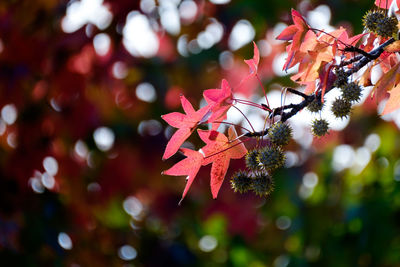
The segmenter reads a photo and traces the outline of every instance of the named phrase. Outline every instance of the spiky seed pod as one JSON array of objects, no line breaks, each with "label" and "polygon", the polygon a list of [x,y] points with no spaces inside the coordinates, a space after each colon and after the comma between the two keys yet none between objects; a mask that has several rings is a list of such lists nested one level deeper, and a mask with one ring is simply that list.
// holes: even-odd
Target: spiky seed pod
[{"label": "spiky seed pod", "polygon": [[292,137],[292,130],[290,126],[288,124],[280,122],[277,122],[271,126],[268,133],[271,143],[277,146],[283,146],[287,145],[290,141]]},{"label": "spiky seed pod", "polygon": [[351,103],[348,101],[340,97],[338,98],[336,98],[332,105],[331,110],[335,117],[340,118],[347,117],[349,114],[351,110]]},{"label": "spiky seed pod", "polygon": [[314,119],[312,123],[312,132],[314,136],[318,136],[319,137],[323,136],[328,133],[329,126],[328,122],[324,119]]},{"label": "spiky seed pod", "polygon": [[376,34],[377,34],[385,38],[394,36],[398,31],[398,26],[397,28],[398,21],[396,17],[394,16],[390,17],[385,17],[381,19],[378,20],[376,26]]},{"label": "spiky seed pod", "polygon": [[348,83],[344,88],[341,88],[342,94],[343,99],[344,99],[350,102],[357,102],[360,100],[362,88],[356,83],[354,82],[350,82],[352,83]]},{"label": "spiky seed pod", "polygon": [[252,189],[252,182],[253,182],[248,173],[243,171],[238,171],[232,176],[231,181],[231,186],[234,191],[234,192],[245,193],[251,189]]},{"label": "spiky seed pod", "polygon": [[336,79],[333,85],[335,87],[341,88],[345,86],[348,82],[348,76],[346,74],[344,69],[338,69],[335,71],[336,77]]},{"label": "spiky seed pod", "polygon": [[258,149],[255,149],[248,151],[246,155],[245,160],[247,168],[254,171],[260,168],[259,163],[257,159],[259,152],[259,150]]},{"label": "spiky seed pod", "polygon": [[285,156],[281,148],[276,146],[267,146],[269,147],[264,147],[260,152],[258,156],[258,160],[261,164],[264,169],[270,173],[283,166],[285,162]]},{"label": "spiky seed pod", "polygon": [[379,20],[381,20],[385,18],[385,13],[381,10],[369,10],[364,16],[362,21],[364,26],[368,31],[372,32],[376,32],[377,28],[377,24]]},{"label": "spiky seed pod", "polygon": [[308,104],[307,108],[312,112],[316,113],[322,110],[322,109],[324,105],[324,103],[322,103],[320,98],[316,98],[309,104]]},{"label": "spiky seed pod", "polygon": [[255,194],[261,197],[263,196],[267,196],[273,191],[274,187],[274,185],[273,180],[271,176],[267,174],[262,174],[258,176],[257,176],[252,179],[252,189]]}]

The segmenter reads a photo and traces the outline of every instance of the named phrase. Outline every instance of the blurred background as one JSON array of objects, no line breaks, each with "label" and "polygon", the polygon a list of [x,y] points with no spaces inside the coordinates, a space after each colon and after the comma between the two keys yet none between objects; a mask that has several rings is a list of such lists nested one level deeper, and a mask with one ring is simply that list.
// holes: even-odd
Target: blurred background
[{"label": "blurred background", "polygon": [[[372,0],[299,1],[231,0],[35,0],[2,0],[0,7],[0,266],[250,266],[400,266],[400,114],[396,112],[381,118],[376,113],[381,107],[364,95],[363,104],[354,109],[350,120],[335,120],[326,113],[333,129],[327,137],[314,140],[309,131],[310,113],[303,111],[293,118],[294,140],[286,150],[287,166],[275,175],[275,191],[267,198],[232,193],[228,180],[224,182],[217,201],[212,199],[209,186],[209,166],[202,168],[182,205],[177,206],[185,185],[184,177],[160,176],[161,172],[183,158],[178,154],[164,163],[161,159],[166,143],[174,130],[160,119],[162,114],[181,110],[179,96],[182,92],[198,109],[203,89],[219,88],[221,79],[225,77],[234,88],[249,71],[243,60],[253,57],[253,40],[259,45],[261,57],[259,73],[273,107],[280,106],[282,86],[294,86],[288,74],[281,71],[285,57],[285,43],[274,41],[278,33],[291,23],[290,8],[298,9],[313,27],[329,30],[343,25],[351,33],[362,32],[361,18],[374,5]],[[257,81],[251,80],[235,90],[236,94],[260,103],[263,96]],[[263,119],[257,111],[243,108],[256,127]],[[243,160],[232,161],[226,180],[236,170],[244,167]],[[193,137],[185,146],[199,149],[203,144]],[[241,125],[244,121],[233,113],[228,115],[232,122]],[[298,101],[288,95],[286,102]]]}]

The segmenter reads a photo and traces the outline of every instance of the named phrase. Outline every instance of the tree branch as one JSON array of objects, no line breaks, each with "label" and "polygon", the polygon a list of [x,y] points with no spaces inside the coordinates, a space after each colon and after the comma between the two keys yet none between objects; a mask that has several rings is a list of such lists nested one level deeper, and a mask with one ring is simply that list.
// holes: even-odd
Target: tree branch
[{"label": "tree branch", "polygon": [[[306,95],[302,93],[296,91],[296,93],[292,92],[295,90],[289,90],[290,88],[287,90],[293,93],[301,96],[305,98],[304,100],[297,104],[290,104],[279,107],[273,110],[270,115],[271,118],[281,114],[281,121],[284,122],[295,115],[301,110],[310,104],[313,100],[317,98],[321,98],[321,91],[319,91],[315,94],[310,95]],[[379,46],[368,53],[364,51],[355,57],[357,60],[353,61],[356,62],[354,66],[345,72],[345,75],[348,77],[355,73],[367,64],[373,60],[377,59],[384,52],[384,48],[389,45],[393,43],[396,39],[392,38],[386,41]],[[248,133],[245,136],[251,137],[267,135],[268,130],[258,132]],[[327,93],[333,88],[333,85],[328,88],[326,88],[325,93]],[[355,48],[354,52],[359,52],[359,50]],[[290,111],[284,111],[290,109]]]}]

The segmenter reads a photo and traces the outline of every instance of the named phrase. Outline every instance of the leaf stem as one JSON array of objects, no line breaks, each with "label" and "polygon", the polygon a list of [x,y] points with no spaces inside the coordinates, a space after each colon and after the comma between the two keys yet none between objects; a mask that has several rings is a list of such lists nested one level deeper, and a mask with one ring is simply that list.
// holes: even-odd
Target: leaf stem
[{"label": "leaf stem", "polygon": [[259,77],[258,73],[255,75],[263,91],[267,104],[268,108],[270,107],[267,96],[266,91]]},{"label": "leaf stem", "polygon": [[248,118],[247,117],[240,109],[235,106],[232,106],[235,108],[239,111],[246,120],[252,129],[253,132],[255,132],[255,130],[252,125]]}]

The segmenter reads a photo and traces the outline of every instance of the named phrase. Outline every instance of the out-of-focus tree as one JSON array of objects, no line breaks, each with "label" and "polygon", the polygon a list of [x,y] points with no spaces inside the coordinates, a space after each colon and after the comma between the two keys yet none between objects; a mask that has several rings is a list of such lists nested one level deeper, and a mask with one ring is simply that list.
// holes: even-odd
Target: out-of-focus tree
[{"label": "out-of-focus tree", "polygon": [[[342,25],[351,35],[362,32],[361,18],[373,5],[372,1],[263,1],[179,0],[104,1],[98,0],[62,1],[58,0],[18,1],[0,1],[0,264],[6,266],[149,266],[217,265],[248,266],[326,265],[330,266],[379,265],[396,266],[400,259],[398,180],[400,173],[398,129],[399,122],[395,112],[379,119],[376,102],[368,99],[354,109],[350,120],[339,121],[336,129],[323,139],[313,139],[302,124],[294,124],[295,142],[287,151],[286,167],[275,174],[275,191],[267,198],[234,194],[228,182],[223,183],[217,200],[212,200],[209,191],[209,168],[201,168],[183,204],[178,206],[185,183],[184,179],[159,175],[184,157],[175,156],[164,163],[161,158],[173,129],[162,122],[160,115],[180,109],[180,94],[184,94],[197,110],[204,89],[219,87],[222,77],[235,86],[248,74],[248,66],[242,61],[253,56],[251,41],[256,40],[261,58],[258,73],[271,103],[280,104],[281,87],[294,85],[289,74],[281,71],[285,58],[285,43],[274,38],[291,23],[290,8],[296,8],[312,27],[329,31]],[[257,102],[264,97],[256,79],[250,79],[234,92]],[[228,175],[232,175],[234,169],[244,168],[244,162],[232,160]],[[201,145],[203,141],[194,139],[184,145],[191,150]],[[292,119],[300,122],[308,111],[303,111]],[[238,117],[234,124],[246,123]],[[251,120],[260,120],[255,113]],[[293,101],[288,95],[286,103]]]}]

